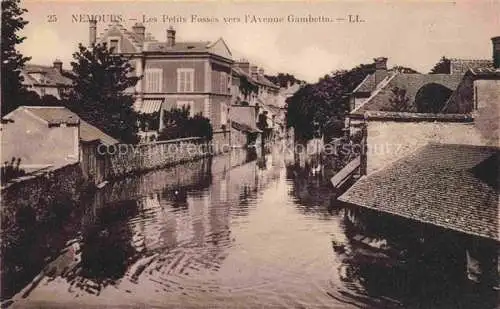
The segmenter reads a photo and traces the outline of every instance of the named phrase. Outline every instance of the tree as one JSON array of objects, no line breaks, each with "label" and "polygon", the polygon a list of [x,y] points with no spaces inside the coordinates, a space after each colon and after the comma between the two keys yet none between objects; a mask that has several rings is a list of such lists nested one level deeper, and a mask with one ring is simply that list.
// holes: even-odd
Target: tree
[{"label": "tree", "polygon": [[397,112],[409,112],[411,109],[410,103],[410,99],[408,98],[406,89],[401,88],[397,87],[395,87],[391,89],[392,93],[390,98],[389,99],[390,104],[386,109],[385,107],[384,111]]},{"label": "tree", "polygon": [[137,131],[137,114],[132,107],[134,100],[132,95],[126,91],[135,86],[140,78],[135,76],[134,70],[127,57],[114,53],[104,44],[98,44],[88,48],[79,43],[78,51],[73,54],[72,71],[71,79],[75,85],[68,98],[68,107],[76,113],[84,120],[97,127],[111,136],[128,143],[134,143],[138,142]]},{"label": "tree", "polygon": [[17,35],[18,31],[22,30],[28,22],[23,19],[22,15],[28,11],[19,6],[21,0],[2,0],[2,24],[1,22],[2,41],[1,45],[2,53],[1,79],[2,107],[1,111],[3,116],[21,105],[22,97],[25,93],[25,89],[22,84],[23,79],[20,73],[22,68],[26,62],[31,58],[23,56],[15,47],[27,38]]},{"label": "tree", "polygon": [[276,75],[266,75],[264,76],[276,85],[282,88],[286,88],[288,85],[301,84],[305,83],[304,81],[297,79],[294,75],[287,73],[279,73]]},{"label": "tree", "polygon": [[429,74],[450,74],[451,72],[451,63],[450,59],[449,59],[444,56],[442,56],[442,57],[434,66],[430,71]]},{"label": "tree", "polygon": [[158,140],[167,140],[190,137],[201,137],[207,140],[211,140],[213,136],[213,129],[208,118],[202,116],[201,113],[194,115],[194,117],[190,117],[190,107],[184,106],[180,108],[173,108],[165,113],[163,119],[165,127],[159,134]]},{"label": "tree", "polygon": [[287,123],[288,127],[294,127],[295,136],[301,139],[309,139],[315,136],[318,132],[330,136],[341,136],[345,117],[349,110],[349,93],[353,91],[363,80],[367,75],[372,73],[376,70],[373,64],[361,65],[350,70],[337,71],[323,77],[316,84],[309,84],[301,88],[291,97],[287,99]]}]

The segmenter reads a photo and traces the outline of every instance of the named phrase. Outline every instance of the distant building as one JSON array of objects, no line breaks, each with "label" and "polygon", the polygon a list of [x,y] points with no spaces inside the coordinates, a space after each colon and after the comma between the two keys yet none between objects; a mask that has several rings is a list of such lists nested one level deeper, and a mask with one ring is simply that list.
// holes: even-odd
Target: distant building
[{"label": "distant building", "polygon": [[62,70],[63,63],[59,60],[55,59],[53,66],[47,66],[31,64],[26,64],[21,71],[21,75],[23,78],[23,85],[27,87],[28,90],[36,92],[40,96],[51,95],[58,99],[59,99],[72,88],[72,81],[69,77],[69,72]]},{"label": "distant building", "polygon": [[145,101],[165,100],[165,104],[154,104],[155,110],[158,114],[161,109],[179,108],[183,106],[189,106],[192,115],[200,114],[210,119],[214,130],[214,138],[220,135],[228,123],[228,109],[231,104],[231,81],[233,60],[231,53],[224,39],[220,38],[213,42],[204,41],[188,42],[178,40],[175,30],[171,27],[165,30],[165,38],[159,41],[146,32],[145,26],[141,24],[135,24],[129,31],[119,24],[110,24],[98,38],[96,21],[91,21],[89,30],[90,40],[90,46],[94,43],[105,43],[117,53],[131,57],[131,63],[134,67],[137,75],[142,77],[134,89],[128,89],[136,98],[135,108],[140,112]]},{"label": "distant building", "polygon": [[8,161],[12,158],[20,159],[20,167],[28,172],[44,169],[54,169],[80,162],[85,176],[99,183],[106,178],[108,159],[97,152],[99,144],[108,145],[113,145],[119,142],[97,128],[82,120],[75,114],[64,107],[32,106],[21,106],[2,118],[2,159]]},{"label": "distant building", "polygon": [[253,145],[260,144],[262,136],[262,132],[256,125],[256,110],[255,106],[249,106],[233,105],[230,110],[231,128],[231,144],[237,147],[245,147]]},{"label": "distant building", "polygon": [[[367,157],[366,172],[369,174],[378,170],[430,142],[475,145],[498,146],[500,115],[499,111],[500,83],[500,72],[497,64],[493,65],[493,61],[452,61],[452,74],[411,74],[391,73],[381,69],[385,68],[385,59],[379,59],[378,71],[366,78],[354,92],[350,102],[357,106],[349,114],[348,125],[351,136],[359,135],[362,127],[366,128],[366,148]],[[393,105],[391,85],[397,87],[405,87],[409,103],[416,101],[415,97],[431,88],[438,89],[448,88],[449,95],[443,97],[442,108],[436,113],[418,113],[413,108],[396,111],[389,109]],[[498,53],[500,40],[493,38],[493,49]],[[464,64],[470,69],[463,73]],[[474,67],[483,64],[487,67]],[[369,97],[363,99],[361,94]],[[378,84],[373,80],[380,80]]]}]

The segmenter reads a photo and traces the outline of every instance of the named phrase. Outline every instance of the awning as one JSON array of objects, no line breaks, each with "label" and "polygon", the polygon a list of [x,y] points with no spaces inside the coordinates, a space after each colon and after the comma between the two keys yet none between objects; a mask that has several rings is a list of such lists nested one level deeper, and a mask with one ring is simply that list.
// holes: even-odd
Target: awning
[{"label": "awning", "polygon": [[164,98],[143,98],[142,101],[138,99],[134,104],[134,110],[139,113],[142,113],[151,114],[155,112],[159,112],[161,108],[162,103],[164,102]]}]

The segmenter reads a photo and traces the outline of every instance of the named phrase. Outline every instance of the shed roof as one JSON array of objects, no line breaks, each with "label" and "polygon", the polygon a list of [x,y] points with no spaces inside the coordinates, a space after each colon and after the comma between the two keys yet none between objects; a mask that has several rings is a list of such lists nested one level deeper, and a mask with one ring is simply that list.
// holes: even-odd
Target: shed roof
[{"label": "shed roof", "polygon": [[427,223],[469,234],[500,241],[499,226],[499,195],[498,176],[500,171],[498,161],[500,152],[500,148],[464,145],[436,144],[429,144],[390,165],[384,169],[362,178],[340,197],[341,201]]}]

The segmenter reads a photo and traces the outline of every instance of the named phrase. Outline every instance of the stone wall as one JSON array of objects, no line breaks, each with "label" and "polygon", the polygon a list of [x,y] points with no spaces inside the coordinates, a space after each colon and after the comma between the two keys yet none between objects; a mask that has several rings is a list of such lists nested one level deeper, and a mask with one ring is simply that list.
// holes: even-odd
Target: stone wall
[{"label": "stone wall", "polygon": [[71,207],[74,202],[78,199],[78,195],[84,184],[82,172],[79,164],[72,164],[58,169],[34,175],[22,177],[17,179],[13,182],[6,185],[1,189],[2,206],[0,211],[1,215],[2,232],[9,230],[16,226],[19,220],[27,220],[40,221],[49,216],[60,207]]},{"label": "stone wall", "polygon": [[184,138],[174,140],[135,145],[130,145],[124,144],[101,148],[101,154],[103,150],[110,155],[110,162],[109,167],[111,170],[109,174],[111,178],[116,178],[131,174],[170,166],[208,156],[212,153],[210,146],[207,142],[200,138]]}]

